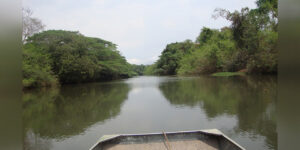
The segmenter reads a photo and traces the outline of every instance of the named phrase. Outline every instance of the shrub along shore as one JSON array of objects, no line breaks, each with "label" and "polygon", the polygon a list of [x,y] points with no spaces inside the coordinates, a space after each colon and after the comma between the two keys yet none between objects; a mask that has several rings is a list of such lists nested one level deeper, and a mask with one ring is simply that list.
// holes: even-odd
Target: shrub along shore
[{"label": "shrub along shore", "polygon": [[223,17],[232,23],[229,27],[224,27],[221,29],[211,29],[206,27],[202,28],[200,35],[196,39],[195,41],[189,40],[168,44],[161,54],[158,61],[153,64],[146,67],[145,74],[162,75],[191,75],[210,74],[218,72],[245,72],[249,74],[277,74],[277,58],[278,52],[277,48],[278,34],[277,30],[278,24],[278,11],[277,13],[278,4],[277,0],[258,0],[256,3],[258,7],[254,9],[244,8],[239,11],[230,12],[223,9],[216,9],[213,18]]},{"label": "shrub along shore", "polygon": [[76,83],[100,81],[131,77],[136,75],[140,75],[145,66],[141,65],[130,65],[120,53],[114,43],[97,38],[87,37],[77,32],[58,30],[50,30],[35,34],[27,39],[25,44],[23,46],[23,87],[28,88],[38,87],[55,86],[62,84]]}]

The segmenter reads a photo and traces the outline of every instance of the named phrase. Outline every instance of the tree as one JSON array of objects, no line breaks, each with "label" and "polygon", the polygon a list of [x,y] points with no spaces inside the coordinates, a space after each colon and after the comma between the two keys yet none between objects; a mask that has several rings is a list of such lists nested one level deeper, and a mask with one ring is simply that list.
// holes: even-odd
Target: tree
[{"label": "tree", "polygon": [[76,83],[96,81],[130,77],[134,74],[133,68],[119,52],[116,48],[116,44],[98,38],[86,37],[78,32],[58,30],[48,30],[35,34],[27,39],[27,43],[24,44],[23,49],[24,54],[23,61],[24,65],[23,69],[24,83],[26,87],[34,87],[50,85],[54,79],[58,79],[59,83],[63,84],[68,83]]},{"label": "tree", "polygon": [[44,30],[45,26],[40,19],[32,17],[33,12],[28,8],[23,8],[22,11],[22,22],[23,26],[22,37],[22,42],[25,43],[26,39],[34,34],[39,32],[43,30]]},{"label": "tree", "polygon": [[203,44],[207,42],[211,37],[215,31],[206,27],[204,27],[203,29],[202,27],[201,34],[197,37],[196,42],[198,44]]},{"label": "tree", "polygon": [[255,9],[243,8],[239,11],[231,12],[225,9],[216,8],[213,18],[223,17],[232,23],[229,27],[225,27],[220,30],[203,27],[198,37],[196,38],[195,43],[191,43],[192,46],[188,47],[182,51],[178,43],[168,44],[166,48],[162,53],[159,60],[154,65],[147,69],[147,71],[153,71],[162,75],[172,75],[176,74],[185,75],[190,75],[207,74],[222,71],[228,71],[233,72],[242,70],[251,73],[277,73],[277,58],[278,52],[276,48],[278,37],[277,27],[278,25],[278,7],[277,0],[258,0],[257,3],[258,8]]},{"label": "tree", "polygon": [[239,52],[236,58],[236,68],[242,69],[247,68],[249,72],[272,73],[277,72],[277,53],[278,53],[276,48],[278,37],[277,29],[278,25],[278,4],[277,0],[258,0],[256,3],[258,8],[254,9],[244,8],[240,11],[230,12],[224,9],[216,9],[213,17],[216,18],[221,16],[232,22],[231,23],[231,28],[233,32],[234,40],[236,41]]},{"label": "tree", "polygon": [[191,40],[187,40],[183,42],[179,42],[168,44],[162,53],[159,60],[155,63],[157,63],[156,66],[157,68],[155,72],[161,75],[175,75],[177,70],[179,67],[179,62],[183,56],[190,52],[190,50],[194,45],[194,44]]},{"label": "tree", "polygon": [[278,0],[258,0],[256,3],[258,7],[259,12],[262,14],[267,14],[271,13],[272,17],[277,18],[278,16]]},{"label": "tree", "polygon": [[144,65],[138,65],[132,64],[131,66],[132,70],[134,73],[134,75],[143,75],[145,71],[146,66]]},{"label": "tree", "polygon": [[201,74],[212,73],[218,71],[225,71],[232,70],[233,66],[233,62],[232,59],[235,55],[237,50],[236,51],[236,46],[233,39],[232,30],[228,28],[224,28],[220,31],[215,29],[203,28],[200,34],[197,39],[200,40],[200,45],[190,50],[191,52],[183,57],[180,61],[179,64],[180,67],[177,70],[177,74],[184,75],[196,75]]},{"label": "tree", "polygon": [[23,87],[26,88],[39,87],[54,86],[58,84],[58,80],[56,74],[55,76],[52,70],[51,63],[51,62],[48,55],[37,50],[36,46],[32,44],[27,44],[23,46],[23,54],[22,69],[23,81],[22,79]]}]

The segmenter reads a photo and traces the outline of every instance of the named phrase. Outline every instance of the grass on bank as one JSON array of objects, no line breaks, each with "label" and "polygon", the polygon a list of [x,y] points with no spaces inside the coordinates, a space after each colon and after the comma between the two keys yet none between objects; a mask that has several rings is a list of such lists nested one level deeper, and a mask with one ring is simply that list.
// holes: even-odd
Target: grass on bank
[{"label": "grass on bank", "polygon": [[218,77],[218,76],[222,77],[237,76],[242,76],[247,74],[244,72],[216,72],[218,73],[213,73],[212,76],[214,76]]}]

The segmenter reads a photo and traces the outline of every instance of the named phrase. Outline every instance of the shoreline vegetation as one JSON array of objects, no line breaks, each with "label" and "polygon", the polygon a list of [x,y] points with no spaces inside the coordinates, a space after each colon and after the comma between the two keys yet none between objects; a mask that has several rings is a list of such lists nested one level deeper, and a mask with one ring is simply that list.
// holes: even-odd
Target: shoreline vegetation
[{"label": "shoreline vegetation", "polygon": [[216,73],[211,74],[211,76],[219,77],[223,77],[238,76],[243,76],[247,74],[244,72],[218,72]]},{"label": "shoreline vegetation", "polygon": [[111,42],[99,38],[87,37],[76,31],[52,30],[43,31],[44,25],[36,18],[32,18],[30,10],[23,10],[23,65],[22,69],[23,75],[23,89],[32,88],[58,86],[64,84],[104,81],[123,78],[127,78],[139,75],[165,75],[196,76],[204,74],[215,76],[229,76],[251,74],[277,74],[277,59],[278,52],[277,48],[278,34],[277,30],[278,24],[278,4],[277,0],[256,0],[257,8],[254,9],[244,8],[239,11],[230,12],[224,9],[216,9],[213,16],[216,19],[220,17],[227,19],[232,25],[218,29],[214,29],[203,27],[200,34],[195,41],[187,40],[168,44],[161,54],[158,60],[153,65],[137,65],[129,64],[117,49],[117,45]]},{"label": "shoreline vegetation", "polygon": [[277,0],[256,0],[257,8],[253,9],[243,8],[239,11],[230,12],[230,11],[223,9],[216,9],[213,15],[215,19],[221,17],[231,22],[231,26],[218,29],[214,29],[203,27],[200,34],[194,41],[190,40],[186,40],[182,42],[177,42],[168,44],[161,54],[158,61],[151,65],[148,65],[145,70],[145,74],[150,75],[181,75],[179,76],[191,75],[195,76],[205,74],[211,74],[214,76],[227,76],[245,74],[277,74],[277,58],[278,52],[277,48],[278,34],[277,30],[278,24],[278,11],[277,13],[278,4]]},{"label": "shoreline vegetation", "polygon": [[143,65],[130,65],[117,49],[117,47],[114,43],[97,38],[87,37],[77,32],[58,30],[50,30],[38,33],[28,38],[23,46],[23,87],[25,88],[44,87],[57,86],[61,84],[80,83],[88,82],[103,81],[123,78],[127,78],[141,74],[144,67]]}]

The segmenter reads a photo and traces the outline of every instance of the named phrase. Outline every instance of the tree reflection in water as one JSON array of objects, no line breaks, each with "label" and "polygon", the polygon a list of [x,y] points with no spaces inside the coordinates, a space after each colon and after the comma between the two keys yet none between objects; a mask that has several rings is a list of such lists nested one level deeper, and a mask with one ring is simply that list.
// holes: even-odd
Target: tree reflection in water
[{"label": "tree reflection in water", "polygon": [[228,136],[249,149],[277,149],[276,114],[276,104],[277,84],[276,77],[268,76],[260,76],[254,77],[250,76],[234,77],[212,77],[204,76],[202,77],[138,77],[116,82],[96,83],[77,85],[70,85],[54,89],[30,91],[25,91],[23,97],[23,103],[24,149],[42,149],[46,150],[71,149],[77,148],[86,149],[103,134],[118,133],[130,133],[161,131],[162,129],[175,131],[183,129],[201,129],[213,127],[217,128],[225,132]]},{"label": "tree reflection in water", "polygon": [[[37,149],[48,149],[39,147],[37,145],[48,145],[46,144],[37,144],[40,142],[47,142],[47,139],[51,139],[62,140],[68,137],[79,134],[85,131],[85,129],[97,122],[102,122],[116,116],[120,113],[120,108],[123,102],[127,99],[127,95],[129,91],[128,85],[124,83],[102,84],[93,83],[91,84],[83,84],[79,86],[65,86],[61,88],[43,90],[29,91],[24,92],[23,99],[23,111],[24,141],[24,146],[26,150],[30,145],[32,150],[33,145],[37,146]],[[40,139],[38,141],[32,139]]]},{"label": "tree reflection in water", "polygon": [[181,106],[196,107],[200,106],[205,112],[208,118],[214,118],[221,115],[225,115],[236,116],[238,123],[235,129],[236,134],[243,132],[249,133],[254,137],[258,135],[266,137],[266,142],[269,147],[273,149],[277,149],[276,115],[275,113],[277,88],[277,82],[276,77],[270,76],[260,76],[252,77],[246,76],[244,77],[205,77],[193,78],[189,80],[181,80],[161,83],[159,87],[163,94],[169,101],[172,105]]}]

